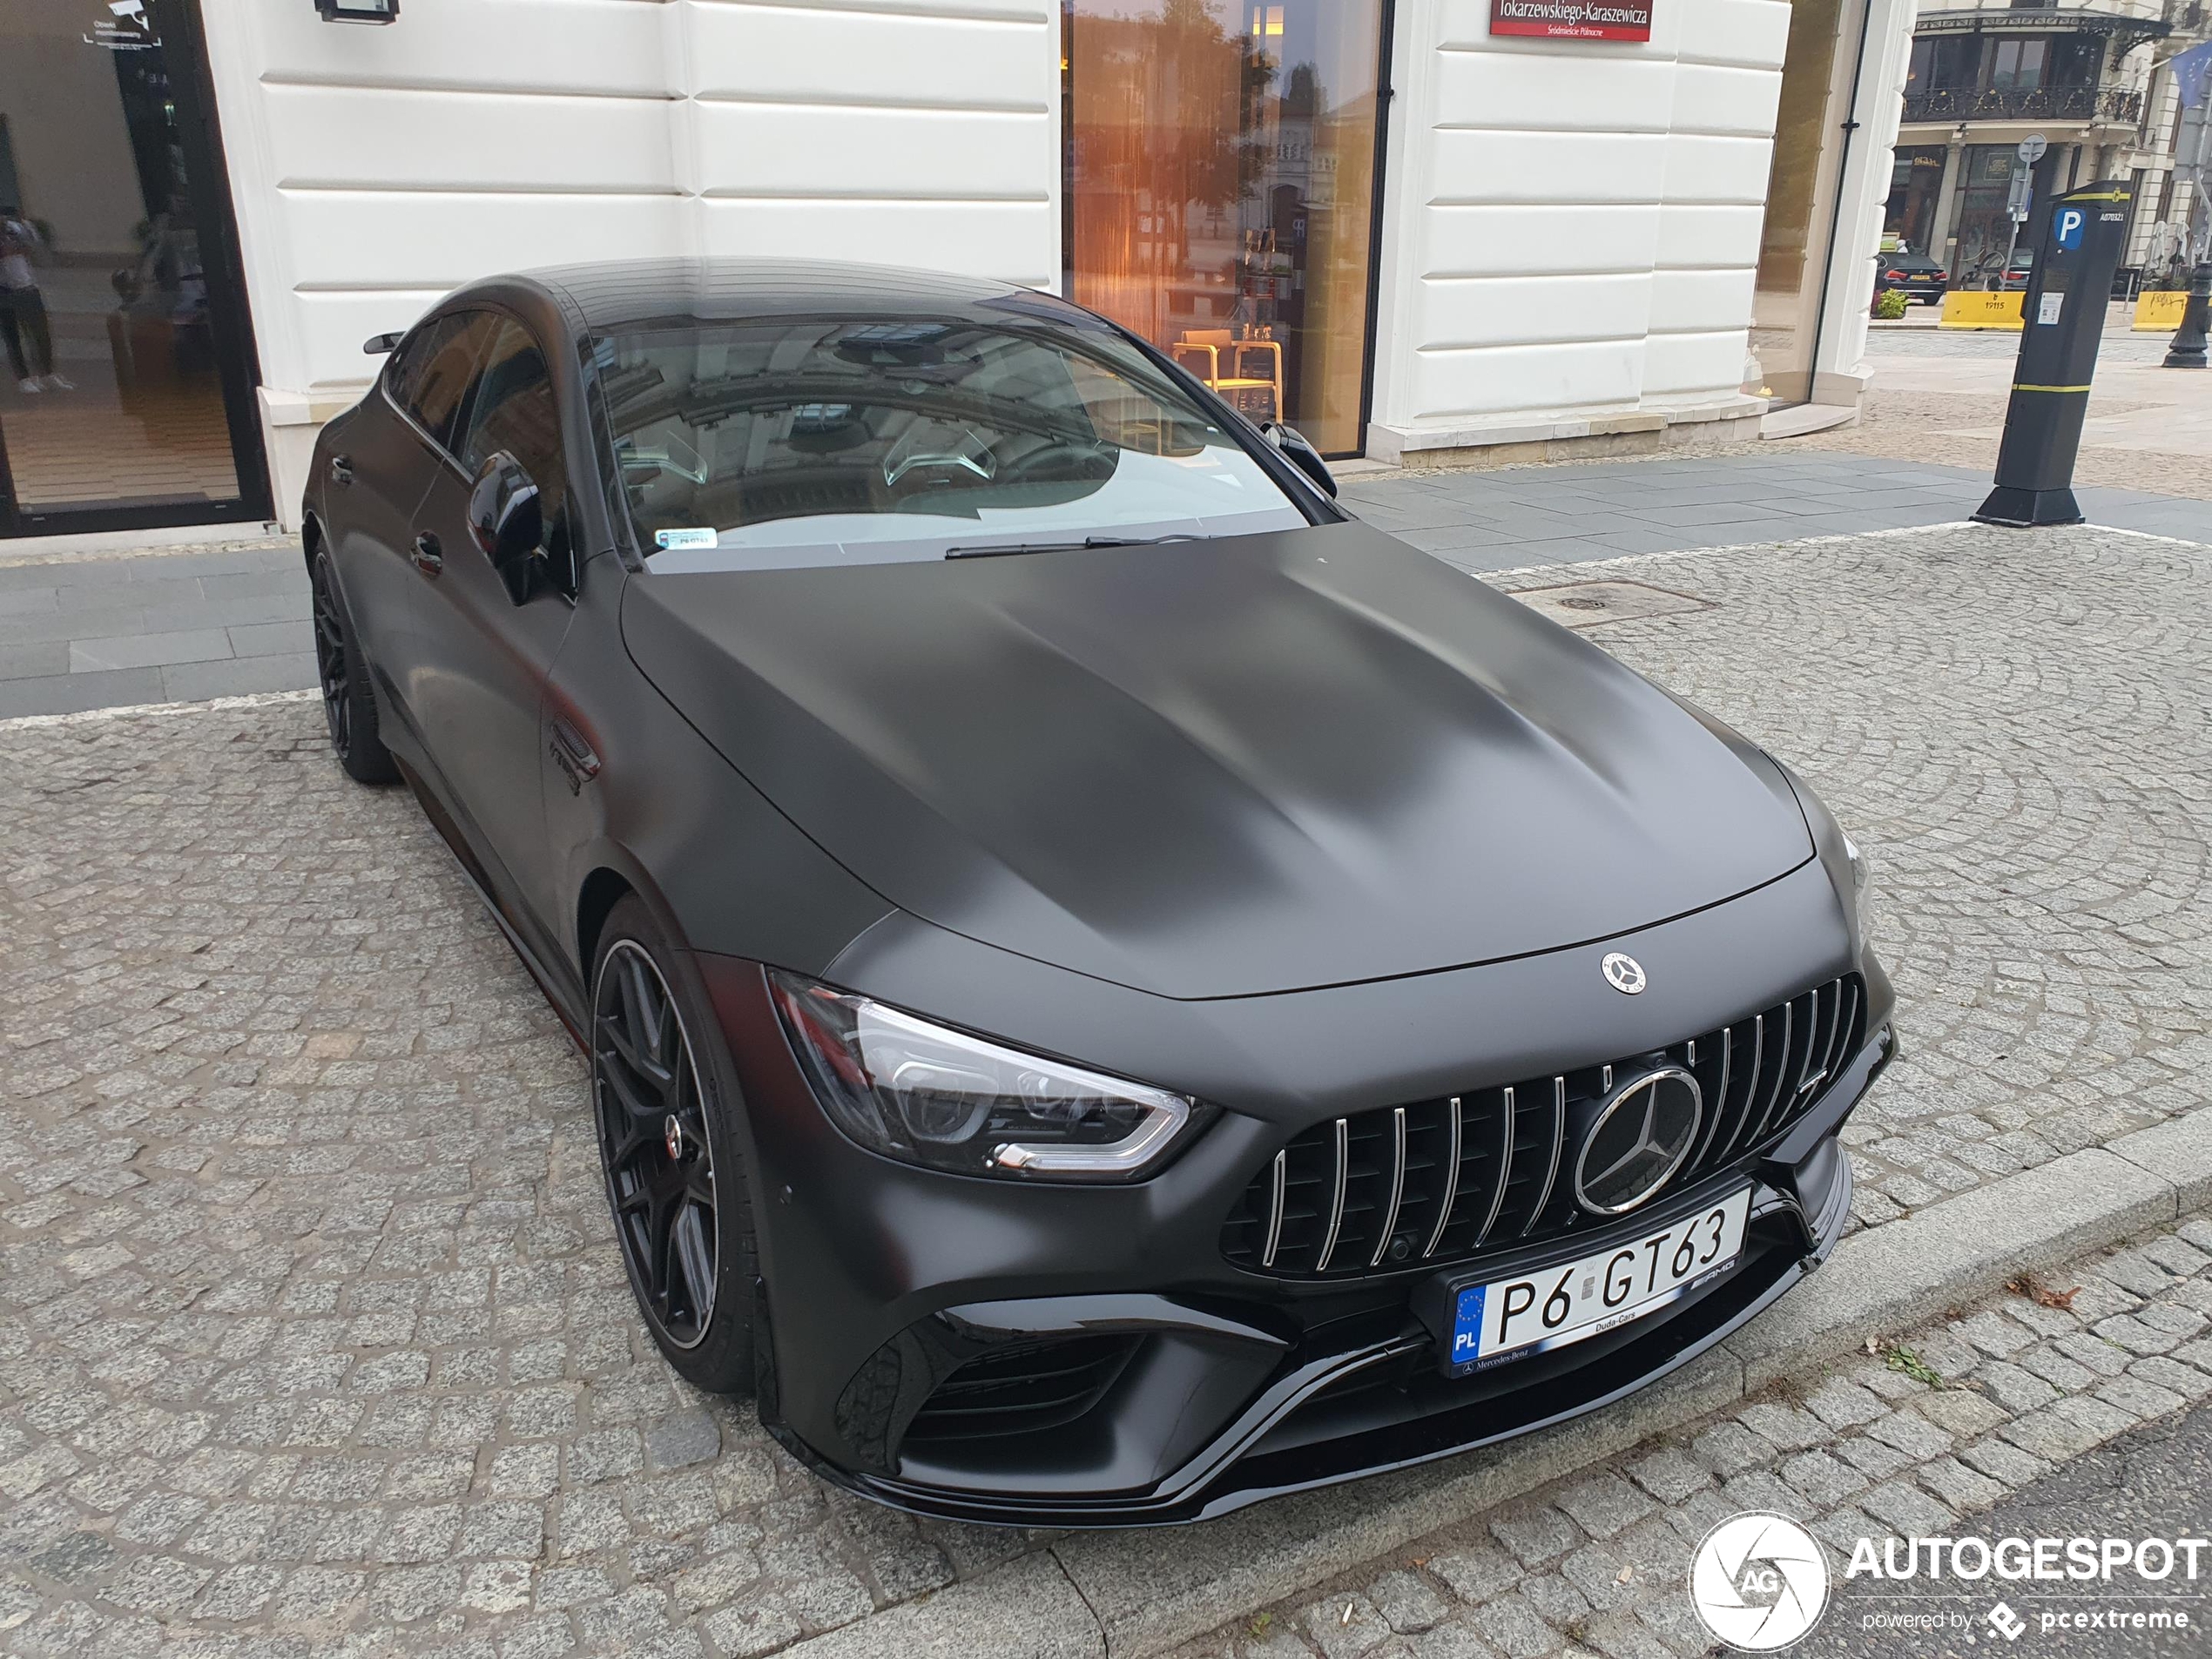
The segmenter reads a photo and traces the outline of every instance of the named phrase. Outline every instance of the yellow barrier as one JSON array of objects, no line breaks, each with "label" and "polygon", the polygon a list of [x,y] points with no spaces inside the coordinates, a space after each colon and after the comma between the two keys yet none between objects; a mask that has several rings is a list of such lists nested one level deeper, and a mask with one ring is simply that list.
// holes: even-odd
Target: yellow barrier
[{"label": "yellow barrier", "polygon": [[1946,294],[1939,327],[1947,328],[2020,331],[2023,327],[2022,309],[2024,292],[2014,290],[2003,292],[1952,291]]},{"label": "yellow barrier", "polygon": [[2139,293],[2132,327],[2134,332],[2171,333],[2180,327],[2188,296],[2186,291],[2158,291],[2146,290]]}]

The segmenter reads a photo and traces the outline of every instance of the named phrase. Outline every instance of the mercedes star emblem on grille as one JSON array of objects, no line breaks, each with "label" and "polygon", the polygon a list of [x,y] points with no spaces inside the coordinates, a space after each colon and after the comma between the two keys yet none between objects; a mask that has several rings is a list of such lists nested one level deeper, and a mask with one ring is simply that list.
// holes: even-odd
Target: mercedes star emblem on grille
[{"label": "mercedes star emblem on grille", "polygon": [[1649,983],[1644,969],[1635,959],[1624,954],[1616,952],[1605,955],[1601,965],[1602,973],[1609,983],[1622,994],[1632,995],[1640,994]]},{"label": "mercedes star emblem on grille", "polygon": [[1574,1168],[1575,1193],[1582,1209],[1597,1215],[1617,1215],[1639,1206],[1659,1190],[1690,1156],[1703,1116],[1702,1090],[1692,1074],[1679,1066],[1666,1066],[1649,1070],[1623,1082],[1603,1103],[1583,1143]]}]

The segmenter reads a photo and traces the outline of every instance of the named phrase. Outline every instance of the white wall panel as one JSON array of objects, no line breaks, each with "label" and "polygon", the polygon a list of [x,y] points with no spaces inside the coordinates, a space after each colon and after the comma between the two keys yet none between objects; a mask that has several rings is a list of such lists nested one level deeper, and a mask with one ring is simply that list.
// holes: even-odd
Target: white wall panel
[{"label": "white wall panel", "polygon": [[713,255],[827,259],[954,271],[1043,287],[1057,274],[1040,251],[1057,246],[1057,210],[1042,202],[838,201],[754,199],[705,200],[700,252]]},{"label": "white wall panel", "polygon": [[1669,332],[1715,332],[1743,327],[1751,310],[1755,271],[1747,267],[1714,270],[1659,270],[1651,276],[1650,325],[1656,330]]},{"label": "white wall panel", "polygon": [[487,271],[525,268],[579,258],[575,223],[579,218],[590,224],[593,257],[629,258],[678,254],[691,251],[684,201],[674,194],[562,196],[539,192],[509,194],[311,190],[286,192],[283,206],[296,235],[293,277],[298,291],[426,287],[442,293]]},{"label": "white wall panel", "polygon": [[1716,333],[1678,334],[1654,334],[1646,343],[1642,388],[1644,398],[1653,405],[1680,408],[1722,401],[1738,390],[1745,366],[1747,329],[1738,327]]},{"label": "white wall panel", "polygon": [[1654,277],[1642,272],[1623,274],[1469,279],[1424,284],[1420,302],[1424,334],[1431,349],[1642,338],[1651,324]]},{"label": "white wall panel", "polygon": [[1437,59],[1435,118],[1437,125],[1560,132],[1587,131],[1592,110],[1603,111],[1605,131],[1628,132],[1667,131],[1673,118],[1675,69],[1671,64],[1636,58],[1595,59],[1581,65],[1576,99],[1561,100],[1554,76],[1541,72],[1544,64],[1522,54],[1460,50],[1440,52]]},{"label": "white wall panel", "polygon": [[271,147],[278,160],[277,185],[426,190],[542,190],[565,192],[674,191],[668,99],[327,86],[283,83],[263,88],[263,111]]},{"label": "white wall panel", "polygon": [[[1428,212],[1426,261],[1420,274],[1431,279],[1472,275],[1515,275],[1649,270],[1658,253],[1662,208],[1652,203],[1595,205],[1546,204],[1436,206]],[[1758,226],[1754,219],[1751,234],[1755,248]]]},{"label": "white wall panel", "polygon": [[1764,207],[1771,158],[1772,139],[1677,132],[1665,139],[1664,199],[1669,202],[1733,203]]},{"label": "white wall panel", "polygon": [[1778,71],[1784,63],[1791,13],[1789,0],[1692,0],[1671,8],[1681,15],[1678,50],[1683,60],[1710,64],[1729,64]]},{"label": "white wall panel", "polygon": [[1656,264],[1676,268],[1755,267],[1758,258],[1764,215],[1763,206],[1666,203],[1655,209],[1656,222]]},{"label": "white wall panel", "polygon": [[[294,4],[252,0],[260,78],[266,84],[290,82],[337,85],[440,86],[471,90],[498,88],[604,95],[666,96],[662,5],[636,0],[435,0],[405,9],[403,23],[388,27],[341,27],[322,24],[308,0]],[[236,5],[210,6],[225,24],[237,17]]]},{"label": "white wall panel", "polygon": [[1042,14],[1017,20],[934,17],[770,4],[714,3],[689,7],[694,97],[1019,110],[1043,113],[1053,105],[1057,49]]},{"label": "white wall panel", "polygon": [[1440,422],[1538,411],[1604,408],[1630,403],[1638,395],[1644,345],[1639,342],[1604,341],[1453,351],[1428,350],[1416,354],[1411,388],[1425,410]]},{"label": "white wall panel", "polygon": [[1781,77],[1770,70],[1684,63],[1676,71],[1671,125],[1675,132],[1744,135],[1767,141],[1775,132]]},{"label": "white wall panel", "polygon": [[1666,166],[1668,138],[1661,133],[1541,132],[1445,129],[1429,133],[1435,185],[1431,202],[1621,203],[1657,201]]},{"label": "white wall panel", "polygon": [[699,101],[691,106],[699,164],[708,182],[698,193],[711,198],[809,197],[826,199],[867,199],[1045,200],[1049,192],[1035,174],[1035,152],[1055,144],[1051,124],[1044,115]]}]

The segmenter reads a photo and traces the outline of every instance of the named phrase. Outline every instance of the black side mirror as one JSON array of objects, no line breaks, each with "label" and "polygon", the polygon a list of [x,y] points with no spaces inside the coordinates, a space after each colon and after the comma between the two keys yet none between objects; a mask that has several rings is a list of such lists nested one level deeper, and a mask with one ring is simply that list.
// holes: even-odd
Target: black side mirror
[{"label": "black side mirror", "polygon": [[363,343],[364,354],[375,355],[388,354],[395,348],[403,336],[401,332],[389,332],[371,336]]},{"label": "black side mirror", "polygon": [[1282,422],[1271,421],[1262,423],[1260,430],[1271,445],[1328,496],[1334,498],[1338,494],[1338,486],[1318,451],[1296,429]]},{"label": "black side mirror", "polygon": [[509,452],[500,451],[485,459],[469,496],[469,520],[472,538],[502,577],[516,604],[529,597],[533,570],[543,555],[544,528],[539,489],[525,468]]}]

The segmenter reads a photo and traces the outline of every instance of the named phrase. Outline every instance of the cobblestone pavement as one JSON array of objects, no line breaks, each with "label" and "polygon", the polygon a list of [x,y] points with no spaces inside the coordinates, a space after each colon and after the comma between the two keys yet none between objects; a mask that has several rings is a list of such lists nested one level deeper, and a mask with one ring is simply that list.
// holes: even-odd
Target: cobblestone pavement
[{"label": "cobblestone pavement", "polygon": [[[1723,1652],[1700,1624],[1686,1592],[1692,1552],[1714,1525],[1748,1510],[1790,1515],[1824,1543],[1836,1580],[1861,1538],[1957,1536],[1977,1529],[1970,1519],[2116,1436],[2212,1396],[2212,1224],[2198,1219],[1971,1309],[1856,1361],[1771,1391],[1483,1515],[1447,1528],[1298,1601],[1263,1610],[1180,1650],[1175,1659],[1656,1659]],[[1859,1615],[1914,1606],[1861,1581],[1797,1650],[1811,1655],[1841,1651]],[[2011,1596],[2015,1607],[2104,1604],[2079,1585]],[[1882,1653],[1932,1653],[1933,1641],[1878,1649]],[[2202,1619],[2201,1582],[2178,1606]],[[1978,1616],[2000,1599],[1994,1590],[1969,1601]],[[2100,1651],[2148,1653],[2113,1637]]]},{"label": "cobblestone pavement", "polygon": [[1898,985],[1903,1055],[1846,1130],[1860,1181],[1858,1215],[1870,1223],[2206,1103],[2212,1035],[2212,553],[2201,547],[2084,529],[2029,536],[1974,527],[1512,575],[1501,585],[1527,589],[1613,573],[1716,603],[1714,610],[1607,624],[1592,636],[1632,665],[1714,711],[1805,772],[1869,853],[1874,868],[1874,937]]},{"label": "cobblestone pavement", "polygon": [[[329,759],[311,699],[0,724],[0,1651],[12,1656],[448,1653],[457,1659],[577,1653],[762,1654],[1039,1548],[1049,1539],[913,1522],[826,1489],[769,1443],[746,1406],[698,1397],[673,1381],[637,1326],[608,1231],[577,1057],[409,799],[348,785]],[[2211,558],[2205,549],[2107,532],[1963,529],[1643,560],[1602,573],[1698,597],[1709,608],[1602,625],[1591,636],[1798,763],[1873,854],[1878,937],[1898,974],[1906,1051],[1852,1131],[1864,1224],[2201,1103],[2206,1036]],[[1585,566],[1506,578],[1521,588],[1597,574]]]}]

